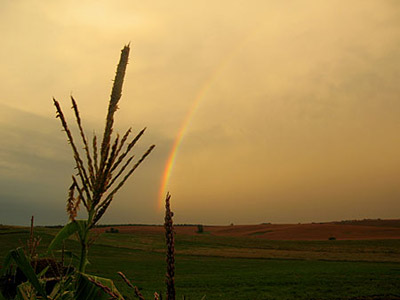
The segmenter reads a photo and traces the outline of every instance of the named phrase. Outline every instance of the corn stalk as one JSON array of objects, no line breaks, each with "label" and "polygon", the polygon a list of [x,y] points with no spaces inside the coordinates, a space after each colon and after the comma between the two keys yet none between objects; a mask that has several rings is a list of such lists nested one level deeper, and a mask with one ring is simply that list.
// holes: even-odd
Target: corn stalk
[{"label": "corn stalk", "polygon": [[[65,226],[55,238],[49,247],[50,252],[66,238],[74,233],[78,233],[81,249],[79,271],[84,272],[86,268],[89,243],[89,232],[102,217],[118,192],[127,180],[156,146],[152,145],[136,162],[132,154],[132,150],[144,132],[146,128],[138,132],[136,136],[130,139],[131,129],[129,128],[121,138],[118,134],[113,138],[114,115],[118,107],[118,103],[122,94],[122,88],[129,56],[130,48],[128,44],[122,49],[111,93],[102,141],[99,149],[96,135],[89,141],[83,129],[81,117],[75,99],[71,96],[72,107],[79,131],[79,136],[84,149],[81,154],[58,101],[53,98],[57,113],[56,117],[59,118],[73,152],[77,174],[72,176],[72,183],[69,189],[67,201],[67,212],[71,222]],[[87,209],[87,220],[76,220],[77,212],[81,204]]]}]

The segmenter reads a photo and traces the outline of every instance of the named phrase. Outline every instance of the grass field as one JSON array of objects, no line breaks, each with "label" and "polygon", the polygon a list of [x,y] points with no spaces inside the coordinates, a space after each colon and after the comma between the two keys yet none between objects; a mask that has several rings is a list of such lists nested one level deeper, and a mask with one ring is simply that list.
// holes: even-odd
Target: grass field
[{"label": "grass field", "polygon": [[[209,299],[396,299],[400,296],[400,240],[395,239],[387,240],[287,241],[274,241],[250,237],[216,236],[209,234],[179,234],[179,229],[176,238],[176,273],[177,299],[182,299],[183,294],[189,299],[200,299],[204,294]],[[97,275],[112,278],[123,293],[127,293],[127,289],[116,273],[121,270],[139,287],[146,299],[153,299],[153,291],[164,291],[165,258],[164,251],[164,240],[162,232],[138,231],[134,233],[104,233],[98,236],[97,240],[90,250],[89,257],[91,264],[87,271]],[[0,253],[1,259],[12,248],[19,245],[29,237],[29,229],[0,227]],[[36,234],[42,237],[40,252],[44,249],[58,229],[36,228]],[[78,253],[77,241],[69,240],[67,244],[68,248]]]}]

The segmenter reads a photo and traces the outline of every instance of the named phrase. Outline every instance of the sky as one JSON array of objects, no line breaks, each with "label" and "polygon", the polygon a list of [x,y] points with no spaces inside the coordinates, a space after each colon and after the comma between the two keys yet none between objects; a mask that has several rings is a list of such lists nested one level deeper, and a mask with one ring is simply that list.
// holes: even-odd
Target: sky
[{"label": "sky", "polygon": [[131,53],[122,96],[116,116],[115,131],[122,133],[131,126],[134,132],[148,127],[135,152],[138,157],[153,143],[157,147],[116,196],[100,223],[163,223],[163,209],[159,207],[160,194],[170,193],[176,223],[227,224],[290,223],[372,218],[400,218],[400,2],[396,0],[288,0],[150,1],[114,0],[83,0],[60,1],[1,0],[0,5],[0,62],[0,224],[27,225],[34,214],[37,225],[65,224],[68,220],[65,210],[68,189],[74,169],[72,153],[55,112],[52,96],[60,102],[69,121],[74,124],[69,95],[77,100],[87,134],[102,133],[113,79],[122,47],[130,42]]}]

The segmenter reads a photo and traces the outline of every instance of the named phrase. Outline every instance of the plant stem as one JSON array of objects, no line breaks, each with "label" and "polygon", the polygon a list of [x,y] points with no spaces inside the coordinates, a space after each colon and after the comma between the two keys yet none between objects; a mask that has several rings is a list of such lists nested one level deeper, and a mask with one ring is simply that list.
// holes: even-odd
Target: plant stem
[{"label": "plant stem", "polygon": [[89,234],[85,233],[85,237],[81,240],[81,254],[79,268],[79,272],[85,273],[87,258],[88,252],[88,235]]},{"label": "plant stem", "polygon": [[88,259],[87,261],[89,246],[89,233],[94,215],[95,213],[94,208],[89,211],[87,222],[82,236],[79,236],[80,240],[81,248],[81,253],[79,267],[79,272],[80,272],[84,273],[87,265]]}]

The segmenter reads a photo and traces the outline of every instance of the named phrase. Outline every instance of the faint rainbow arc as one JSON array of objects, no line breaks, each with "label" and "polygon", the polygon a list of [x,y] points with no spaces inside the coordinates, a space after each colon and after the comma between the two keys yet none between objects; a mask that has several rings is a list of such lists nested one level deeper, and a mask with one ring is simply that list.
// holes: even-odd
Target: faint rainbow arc
[{"label": "faint rainbow arc", "polygon": [[171,174],[177,153],[178,148],[182,141],[184,135],[195,112],[198,107],[201,100],[204,95],[212,84],[213,80],[211,80],[205,84],[204,87],[198,94],[185,117],[185,118],[181,125],[177,135],[176,136],[165,166],[160,189],[158,197],[158,209],[160,209],[164,200],[166,192],[166,188],[168,184]]},{"label": "faint rainbow arc", "polygon": [[172,171],[175,160],[177,155],[178,149],[186,132],[191,120],[201,101],[212,86],[212,85],[224,70],[227,65],[231,62],[236,55],[251,38],[259,32],[260,28],[258,30],[252,31],[252,33],[242,40],[242,42],[229,53],[218,65],[202,86],[198,93],[181,125],[172,147],[165,166],[161,182],[161,184],[158,196],[157,207],[160,210],[162,206],[164,199],[166,195],[166,190]]}]

